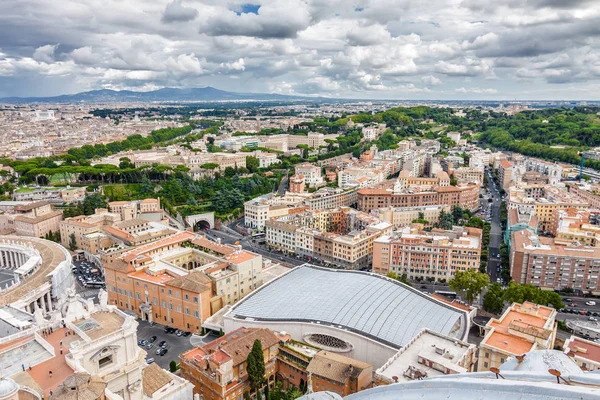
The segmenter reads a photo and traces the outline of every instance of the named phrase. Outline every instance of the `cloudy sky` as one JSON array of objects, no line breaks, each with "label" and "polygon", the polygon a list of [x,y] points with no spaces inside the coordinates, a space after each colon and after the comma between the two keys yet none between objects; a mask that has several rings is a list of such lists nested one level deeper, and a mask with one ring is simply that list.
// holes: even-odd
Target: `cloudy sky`
[{"label": "cloudy sky", "polygon": [[0,0],[0,96],[47,96],[102,88],[150,90],[162,87],[195,87],[210,86],[233,91],[391,99],[598,99],[600,90],[600,0],[257,0],[253,3],[217,0]]}]

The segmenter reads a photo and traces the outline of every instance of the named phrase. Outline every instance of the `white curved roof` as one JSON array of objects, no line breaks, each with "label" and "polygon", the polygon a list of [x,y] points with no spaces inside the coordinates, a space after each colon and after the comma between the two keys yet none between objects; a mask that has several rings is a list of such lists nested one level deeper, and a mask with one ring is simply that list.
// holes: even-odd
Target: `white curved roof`
[{"label": "white curved roof", "polygon": [[438,301],[416,290],[391,279],[378,275],[364,272],[327,269],[306,264],[290,271],[255,291],[230,309],[229,316],[239,319],[252,319],[266,321],[296,321],[317,323],[339,327],[358,333],[397,348],[406,344],[424,328],[446,335],[462,339],[466,336],[467,316],[465,312]]}]

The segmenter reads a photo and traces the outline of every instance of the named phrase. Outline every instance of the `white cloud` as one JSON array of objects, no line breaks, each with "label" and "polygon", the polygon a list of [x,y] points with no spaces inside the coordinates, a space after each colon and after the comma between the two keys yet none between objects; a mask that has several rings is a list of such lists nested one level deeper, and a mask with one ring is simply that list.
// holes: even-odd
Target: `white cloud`
[{"label": "white cloud", "polygon": [[1,95],[32,95],[49,92],[32,83],[41,77],[59,93],[68,81],[70,91],[100,88],[148,88],[169,86],[186,87],[213,85],[226,90],[263,92],[323,94],[329,96],[390,98],[457,97],[473,95],[492,98],[499,93],[487,88],[491,79],[502,79],[502,91],[514,96],[576,98],[600,78],[600,10],[596,1],[524,0],[489,1],[481,0],[362,0],[355,2],[340,0],[262,0],[254,6],[248,1],[196,0],[128,1],[60,0],[53,3],[42,0],[26,0],[26,13],[21,2],[6,2],[0,15],[0,74],[3,78]]}]

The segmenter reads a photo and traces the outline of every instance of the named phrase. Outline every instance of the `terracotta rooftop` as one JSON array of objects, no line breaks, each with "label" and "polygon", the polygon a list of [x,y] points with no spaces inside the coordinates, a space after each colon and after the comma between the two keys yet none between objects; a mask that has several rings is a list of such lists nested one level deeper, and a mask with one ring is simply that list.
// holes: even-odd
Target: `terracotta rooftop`
[{"label": "terracotta rooftop", "polygon": [[270,330],[265,328],[246,328],[242,327],[214,341],[209,343],[202,347],[194,349],[182,354],[183,357],[189,360],[197,359],[209,354],[211,361],[220,364],[227,361],[232,357],[234,366],[238,365],[246,360],[255,340],[260,340],[263,350],[275,345],[279,343],[279,337]]},{"label": "terracotta rooftop", "polygon": [[430,295],[438,300],[439,300],[447,304],[460,309],[468,312],[472,311],[472,307],[469,306],[456,300],[450,300],[444,296],[436,293],[434,293]]},{"label": "terracotta rooftop", "polygon": [[129,274],[130,277],[139,279],[141,280],[159,284],[164,284],[176,278],[175,277],[165,272],[157,274],[150,274],[144,269],[142,269]]},{"label": "terracotta rooftop", "polygon": [[200,293],[205,291],[210,290],[212,282],[210,278],[206,276],[204,272],[200,271],[193,271],[186,275],[178,277],[166,282],[166,285],[179,288],[183,290],[190,291],[196,293]]},{"label": "terracotta rooftop", "polygon": [[495,331],[488,336],[484,340],[485,344],[499,349],[505,352],[519,355],[528,352],[533,348],[534,344],[523,338],[517,336]]},{"label": "terracotta rooftop", "polygon": [[600,344],[590,341],[573,336],[572,337],[567,349],[566,347],[565,352],[572,352],[575,356],[596,362],[596,363],[600,363]]},{"label": "terracotta rooftop", "polygon": [[234,252],[234,249],[230,246],[225,245],[214,242],[204,237],[200,236],[193,240],[192,239],[192,243],[200,247],[202,247],[217,253],[224,255],[228,255]]},{"label": "terracotta rooftop", "polygon": [[57,387],[50,399],[53,400],[94,400],[101,399],[104,395],[107,384],[104,380],[96,376],[91,376],[87,373],[77,373],[68,377],[67,377],[63,383]]},{"label": "terracotta rooftop", "polygon": [[234,263],[240,263],[248,261],[258,256],[257,254],[249,252],[250,251],[241,250],[243,251],[236,252],[225,257],[226,260],[231,262]]},{"label": "terracotta rooftop", "polygon": [[192,240],[197,236],[190,232],[184,231],[154,242],[141,246],[137,248],[126,253],[122,258],[127,262],[132,261],[140,256],[155,250],[158,250],[164,247]]},{"label": "terracotta rooftop", "polygon": [[502,162],[501,160],[500,166],[501,164],[502,168],[510,168],[512,167],[512,163],[511,162],[507,160],[503,160]]}]

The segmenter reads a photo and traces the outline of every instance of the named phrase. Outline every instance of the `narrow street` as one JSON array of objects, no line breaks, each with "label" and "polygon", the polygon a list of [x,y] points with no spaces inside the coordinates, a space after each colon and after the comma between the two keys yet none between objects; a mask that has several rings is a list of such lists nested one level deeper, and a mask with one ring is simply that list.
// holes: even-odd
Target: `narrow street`
[{"label": "narrow street", "polygon": [[490,172],[486,169],[486,174],[488,174],[488,189],[493,201],[491,204],[491,221],[490,238],[488,250],[488,255],[487,272],[490,277],[490,282],[496,282],[499,276],[498,272],[498,268],[500,264],[499,250],[502,243],[502,230],[500,220],[500,211],[501,197],[498,189],[493,180]]}]

